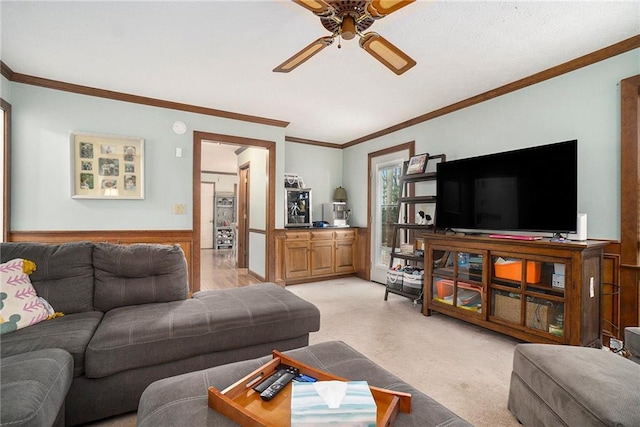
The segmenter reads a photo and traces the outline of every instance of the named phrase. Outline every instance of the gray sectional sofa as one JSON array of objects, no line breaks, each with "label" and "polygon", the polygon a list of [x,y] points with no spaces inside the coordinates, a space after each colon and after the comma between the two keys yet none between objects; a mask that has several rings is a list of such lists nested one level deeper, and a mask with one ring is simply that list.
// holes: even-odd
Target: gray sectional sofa
[{"label": "gray sectional sofa", "polygon": [[[288,350],[308,345],[309,332],[319,331],[320,315],[317,307],[274,284],[267,283],[244,288],[198,292],[188,299],[188,282],[185,257],[179,246],[141,244],[124,246],[105,243],[76,242],[52,245],[35,243],[2,243],[0,247],[1,263],[18,257],[36,262],[37,269],[30,277],[36,291],[64,316],[45,321],[1,336],[2,376],[2,424],[15,416],[12,426],[53,424],[52,418],[24,418],[15,407],[15,393],[35,399],[32,405],[56,405],[37,397],[45,393],[17,388],[24,378],[13,381],[9,373],[16,362],[29,359],[36,352],[64,372],[65,355],[44,349],[61,349],[72,356],[73,377],[67,392],[64,383],[50,385],[55,394],[66,393],[63,406],[57,403],[63,414],[56,414],[55,423],[75,425],[135,410],[143,390],[154,381],[175,375],[270,354],[273,349]],[[50,373],[35,369],[32,374],[46,376]],[[28,376],[29,368],[21,371]],[[50,419],[34,423],[36,419]]]}]

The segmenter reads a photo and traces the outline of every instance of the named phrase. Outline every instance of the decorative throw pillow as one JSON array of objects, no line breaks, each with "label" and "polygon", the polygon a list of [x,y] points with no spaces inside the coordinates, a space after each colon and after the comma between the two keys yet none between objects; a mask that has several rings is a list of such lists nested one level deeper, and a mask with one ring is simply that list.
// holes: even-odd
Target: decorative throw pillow
[{"label": "decorative throw pillow", "polygon": [[28,274],[32,273],[35,269],[35,264],[30,261],[22,259],[14,259],[0,265],[0,334],[11,332],[39,322],[45,320],[50,316],[45,305],[38,297],[30,281]]}]

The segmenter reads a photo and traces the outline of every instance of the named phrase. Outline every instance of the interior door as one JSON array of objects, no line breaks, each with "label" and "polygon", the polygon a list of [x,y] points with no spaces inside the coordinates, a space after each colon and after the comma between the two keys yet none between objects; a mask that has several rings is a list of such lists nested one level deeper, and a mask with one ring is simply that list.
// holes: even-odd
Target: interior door
[{"label": "interior door", "polygon": [[377,156],[371,158],[371,196],[371,261],[370,280],[379,283],[386,283],[386,273],[389,267],[390,257],[393,235],[393,223],[398,223],[398,198],[402,194],[399,179],[402,173],[403,162],[409,159],[410,155],[409,150],[407,149]]},{"label": "interior door", "polygon": [[202,182],[201,187],[201,249],[212,249],[214,246],[214,202],[215,184],[208,182]]}]

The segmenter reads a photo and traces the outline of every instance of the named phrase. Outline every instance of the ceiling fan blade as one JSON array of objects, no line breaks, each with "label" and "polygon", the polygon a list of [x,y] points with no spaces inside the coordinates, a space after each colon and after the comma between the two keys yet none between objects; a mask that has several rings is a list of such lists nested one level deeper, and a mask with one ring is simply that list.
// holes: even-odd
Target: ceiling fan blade
[{"label": "ceiling fan blade", "polygon": [[272,70],[275,72],[289,72],[304,62],[324,48],[332,44],[333,42],[333,37],[328,36],[322,37],[316,40]]},{"label": "ceiling fan blade", "polygon": [[321,16],[331,14],[334,10],[332,6],[323,0],[291,0],[295,3],[311,11],[315,14]]},{"label": "ceiling fan blade", "polygon": [[367,5],[367,11],[374,19],[378,19],[390,14],[407,5],[417,0],[371,0]]},{"label": "ceiling fan blade", "polygon": [[364,35],[360,40],[360,46],[375,58],[399,76],[414,66],[416,62],[406,54],[381,36],[373,31]]}]

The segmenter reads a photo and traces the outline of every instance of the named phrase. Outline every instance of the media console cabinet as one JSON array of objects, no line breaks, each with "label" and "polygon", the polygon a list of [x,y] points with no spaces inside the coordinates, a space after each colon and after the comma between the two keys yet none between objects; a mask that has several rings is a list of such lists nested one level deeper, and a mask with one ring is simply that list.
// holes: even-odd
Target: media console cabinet
[{"label": "media console cabinet", "polygon": [[491,238],[485,235],[434,235],[425,235],[425,270],[423,314],[427,316],[436,311],[529,342],[556,343],[583,346],[596,346],[600,344],[600,295],[603,251],[607,241],[553,242],[549,239],[526,241]]}]

